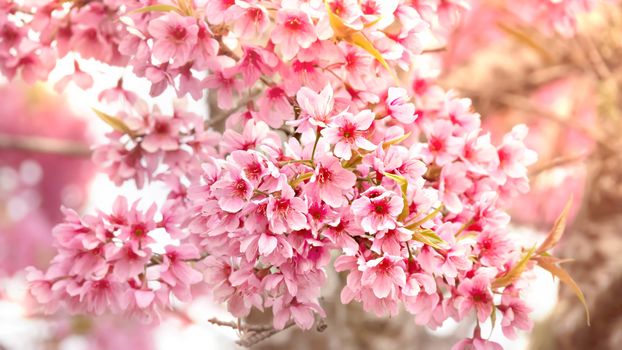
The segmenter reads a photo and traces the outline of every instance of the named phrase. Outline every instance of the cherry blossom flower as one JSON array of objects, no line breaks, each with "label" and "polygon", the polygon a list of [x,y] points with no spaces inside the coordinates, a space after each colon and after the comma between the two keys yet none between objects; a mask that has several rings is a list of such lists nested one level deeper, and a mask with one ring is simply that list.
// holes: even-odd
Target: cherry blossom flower
[{"label": "cherry blossom flower", "polygon": [[399,287],[405,287],[406,277],[404,270],[405,266],[403,258],[386,255],[366,262],[361,278],[362,285],[370,287],[377,298],[384,298],[397,293]]},{"label": "cherry blossom flower", "polygon": [[503,315],[503,318],[501,322],[502,329],[505,336],[510,339],[515,339],[517,335],[515,329],[519,329],[525,331],[531,330],[533,323],[529,318],[529,314],[532,310],[525,302],[517,296],[512,294],[518,294],[513,291],[509,292],[505,291],[502,297],[501,303],[498,307]]},{"label": "cherry blossom flower", "polygon": [[402,88],[388,88],[388,96],[386,102],[389,115],[397,120],[402,123],[408,124],[413,123],[416,119],[415,111],[415,107],[413,103],[408,102],[408,98],[406,90]]},{"label": "cherry blossom flower", "polygon": [[149,116],[147,129],[148,127],[152,131],[147,134],[141,143],[141,146],[145,151],[153,153],[159,150],[168,151],[176,150],[179,146],[179,130],[181,126],[181,121],[169,115],[161,114],[157,112]]},{"label": "cherry blossom flower", "polygon": [[254,188],[252,184],[240,170],[236,167],[230,166],[227,174],[212,185],[212,189],[217,197],[219,206],[226,212],[234,213],[240,211],[250,199],[253,193]]},{"label": "cherry blossom flower", "polygon": [[154,57],[161,62],[167,62],[171,59],[173,59],[174,64],[178,66],[186,63],[192,52],[193,47],[197,41],[197,34],[199,29],[194,18],[190,17],[184,17],[172,11],[157,19],[150,22],[148,27],[149,33],[154,38],[153,53]]},{"label": "cherry blossom flower", "polygon": [[372,234],[382,230],[393,229],[397,228],[397,216],[402,212],[404,204],[400,196],[379,186],[369,189],[359,198],[352,203],[352,211],[361,221],[361,227],[367,232]]},{"label": "cherry blossom flower", "polygon": [[71,74],[64,77],[55,84],[55,89],[62,92],[69,83],[69,82],[73,82],[80,88],[84,90],[89,89],[93,84],[93,80],[91,76],[87,73],[83,72],[80,68],[78,62],[74,60],[74,73]]},{"label": "cherry blossom flower", "polygon": [[459,296],[456,300],[458,311],[461,317],[471,310],[475,310],[476,315],[479,322],[484,322],[491,314],[493,306],[492,294],[490,290],[490,277],[484,273],[480,273],[472,278],[463,280],[458,287]]},{"label": "cherry blossom flower", "polygon": [[[316,126],[326,127],[330,121],[331,115],[334,105],[333,91],[331,86],[327,85],[319,94],[312,90],[306,87],[302,87],[297,94],[297,101],[305,115],[305,117],[311,125]],[[304,130],[304,124],[299,129],[302,133]]]},{"label": "cherry blossom flower", "polygon": [[301,11],[295,10],[286,10],[278,12],[276,20],[276,27],[271,34],[271,41],[279,46],[285,60],[290,60],[298,53],[300,49],[308,48],[316,39],[315,29],[309,20],[308,15]]},{"label": "cherry blossom flower", "polygon": [[287,229],[296,231],[308,228],[306,217],[307,211],[308,211],[306,203],[300,198],[294,197],[294,192],[289,186],[285,186],[281,191],[281,194],[279,198],[270,197],[266,212],[267,217],[270,222],[270,228],[275,234],[284,233],[289,230]]},{"label": "cherry blossom flower", "polygon": [[329,155],[325,155],[317,159],[317,166],[310,180],[309,187],[309,191],[317,191],[321,200],[333,207],[340,207],[346,200],[344,192],[350,189],[356,181],[356,175],[342,167],[338,159]]},{"label": "cherry blossom flower", "polygon": [[269,25],[269,14],[265,7],[258,4],[254,4],[246,1],[236,1],[236,5],[242,9],[237,16],[233,30],[235,34],[239,37],[249,38],[262,35]]},{"label": "cherry blossom flower", "polygon": [[451,350],[502,350],[503,348],[501,345],[495,342],[481,338],[481,335],[476,335],[472,338],[464,339],[459,342],[453,346]]},{"label": "cherry blossom flower", "polygon": [[349,160],[352,156],[352,148],[355,147],[370,151],[374,150],[376,146],[365,138],[365,132],[370,128],[375,116],[371,111],[367,110],[354,115],[346,112],[334,117],[327,128],[322,130],[321,134],[325,137],[327,142],[335,145],[334,151],[334,155],[345,160]]},{"label": "cherry blossom flower", "polygon": [[460,212],[463,209],[459,196],[467,190],[472,184],[472,183],[467,176],[466,166],[462,163],[451,163],[444,167],[441,173],[439,185],[439,190],[441,193],[441,200],[449,211],[456,213]]}]

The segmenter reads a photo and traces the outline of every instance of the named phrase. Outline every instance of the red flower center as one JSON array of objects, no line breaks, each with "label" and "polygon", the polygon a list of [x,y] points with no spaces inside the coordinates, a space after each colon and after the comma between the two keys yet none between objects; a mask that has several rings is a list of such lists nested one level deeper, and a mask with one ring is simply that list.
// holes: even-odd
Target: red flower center
[{"label": "red flower center", "polygon": [[489,298],[489,297],[485,290],[478,289],[480,290],[471,291],[471,296],[472,300],[476,303],[487,303]]},{"label": "red flower center", "polygon": [[385,215],[389,212],[389,208],[388,201],[385,199],[381,199],[383,200],[379,200],[372,202],[373,208],[373,209],[376,214]]},{"label": "red flower center", "polygon": [[285,23],[285,25],[288,29],[293,30],[299,30],[302,26],[302,22],[300,18],[296,16],[291,16]]},{"label": "red flower center", "polygon": [[257,22],[263,19],[264,14],[263,13],[260,8],[249,8],[247,12],[247,16],[253,20],[253,21]]},{"label": "red flower center", "polygon": [[320,167],[317,177],[319,183],[325,183],[331,181],[332,177],[332,172],[328,169],[324,167]]},{"label": "red flower center", "polygon": [[352,142],[356,133],[356,127],[351,123],[347,123],[347,124],[343,126],[340,128],[341,136],[345,139],[350,142]]},{"label": "red flower center", "polygon": [[238,179],[235,183],[233,187],[234,187],[234,190],[237,196],[243,196],[246,194],[247,188],[247,183],[242,179]]},{"label": "red flower center", "polygon": [[186,28],[180,25],[175,25],[177,26],[172,27],[169,32],[170,36],[179,41],[185,39],[187,32]]}]

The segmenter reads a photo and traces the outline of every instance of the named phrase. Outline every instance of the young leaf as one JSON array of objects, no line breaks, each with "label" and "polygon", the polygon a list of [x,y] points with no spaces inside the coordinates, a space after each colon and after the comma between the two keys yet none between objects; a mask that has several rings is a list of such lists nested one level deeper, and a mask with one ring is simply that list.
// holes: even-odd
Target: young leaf
[{"label": "young leaf", "polygon": [[566,224],[568,214],[573,201],[573,196],[571,195],[564,208],[561,213],[555,221],[553,227],[550,231],[546,238],[537,250],[537,253],[542,253],[554,247],[558,242],[562,236],[564,232]]},{"label": "young leaf", "polygon": [[361,32],[350,27],[348,27],[338,15],[334,13],[327,0],[323,0],[328,13],[329,22],[335,34],[336,38],[343,40],[361,48],[370,54],[388,71],[398,83],[399,79],[396,74],[386,61],[382,55],[368,38]]},{"label": "young leaf", "polygon": [[582,304],[585,310],[587,321],[588,327],[590,324],[590,318],[589,309],[584,295],[577,283],[575,282],[566,270],[559,266],[559,264],[561,261],[553,257],[541,257],[536,258],[538,265],[548,271],[552,274],[560,279],[560,281],[564,283],[570,287],[573,291],[579,300]]},{"label": "young leaf", "polygon": [[412,239],[420,242],[430,246],[436,249],[442,249],[441,245],[442,245],[446,242],[433,231],[428,229],[423,230],[416,230],[413,232]]},{"label": "young leaf", "polygon": [[442,205],[441,205],[437,208],[436,208],[430,213],[420,220],[417,221],[413,223],[407,225],[406,228],[412,230],[418,228],[419,226],[435,217],[441,210],[442,209]]},{"label": "young leaf", "polygon": [[388,64],[380,52],[376,48],[373,44],[362,32],[357,31],[351,34],[351,40],[346,40],[368,52],[370,54],[388,71],[396,82],[399,82],[399,79],[394,71]]},{"label": "young leaf", "polygon": [[516,281],[520,276],[524,270],[525,270],[530,259],[535,253],[536,247],[534,246],[528,251],[523,256],[506,274],[494,280],[492,284],[493,289],[504,287],[509,285]]},{"label": "young leaf", "polygon": [[120,119],[93,108],[92,110],[96,113],[98,117],[117,131],[127,134],[131,136],[135,136],[132,130]]},{"label": "young leaf", "polygon": [[497,306],[493,304],[491,315],[491,329],[489,338],[492,334],[496,325],[497,315],[496,311],[497,307]]},{"label": "young leaf", "polygon": [[391,146],[397,144],[398,144],[405,140],[409,137],[411,136],[412,132],[408,132],[402,136],[385,142],[383,144],[383,149],[387,149]]},{"label": "young leaf", "polygon": [[404,204],[402,212],[398,218],[398,219],[402,220],[406,218],[409,214],[409,206],[407,197],[407,193],[408,181],[402,176],[394,174],[386,173],[386,171],[383,175],[388,177],[395,181],[400,187],[402,194],[403,202]]},{"label": "young leaf", "polygon": [[308,173],[301,174],[296,177],[290,184],[292,188],[296,188],[299,184],[306,180],[310,179],[314,174],[312,172],[308,172]]},{"label": "young leaf", "polygon": [[176,7],[171,5],[163,4],[154,4],[156,5],[152,5],[130,11],[129,14],[145,13],[150,12],[169,12],[178,11],[180,10]]}]

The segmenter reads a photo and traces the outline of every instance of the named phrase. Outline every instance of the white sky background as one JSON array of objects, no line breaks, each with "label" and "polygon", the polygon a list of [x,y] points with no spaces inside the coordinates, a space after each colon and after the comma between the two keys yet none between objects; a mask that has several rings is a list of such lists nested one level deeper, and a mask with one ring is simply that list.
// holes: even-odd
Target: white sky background
[{"label": "white sky background", "polygon": [[[102,140],[103,134],[109,127],[97,118],[90,109],[94,107],[106,112],[114,112],[97,102],[97,94],[104,89],[115,86],[119,77],[124,74],[124,85],[127,89],[138,93],[140,97],[148,101],[155,101],[164,112],[172,111],[172,101],[176,99],[175,93],[170,89],[155,99],[149,97],[149,84],[147,80],[137,78],[131,74],[130,69],[111,68],[90,60],[80,62],[82,70],[93,73],[94,86],[91,90],[84,92],[71,83],[65,91],[70,106],[76,113],[89,121],[89,130],[97,140]],[[231,319],[222,306],[214,304],[207,300],[198,300],[189,306],[189,315],[197,322],[193,325],[182,327],[178,321],[170,320],[158,327],[155,337],[159,349],[180,349],[189,350],[220,349],[224,350],[237,348],[234,344],[237,336],[234,331],[211,325],[206,321],[213,316],[223,320]],[[44,322],[25,319],[21,307],[17,304],[0,300],[0,343],[11,349],[36,349],[35,341],[46,335],[47,330]],[[89,202],[85,210],[90,213],[95,209],[109,210],[116,197],[121,194],[125,196],[131,201],[142,197],[145,205],[155,202],[161,204],[165,192],[162,187],[152,186],[139,192],[130,183],[118,188],[103,174],[97,174],[89,188]],[[557,296],[557,285],[547,272],[537,268],[536,277],[527,296],[528,302],[535,310],[532,316],[535,322],[545,319],[550,313],[556,302]],[[507,350],[522,350],[528,347],[528,335],[522,333],[517,341],[509,341],[503,337],[499,318],[490,340],[501,342]],[[57,80],[73,71],[73,57],[65,57],[50,76],[50,89]],[[90,346],[80,337],[68,338],[60,350],[87,350]],[[205,100],[197,101],[186,98],[188,109],[200,115],[206,116],[207,109]],[[9,283],[14,298],[18,299],[20,294],[25,292],[25,285],[18,281],[3,281],[3,285]],[[514,234],[518,240],[533,242],[537,237],[533,231],[516,229]],[[440,329],[430,332],[442,336],[451,334],[458,326],[449,319]],[[490,327],[488,322],[482,329],[482,336],[490,335]]]}]

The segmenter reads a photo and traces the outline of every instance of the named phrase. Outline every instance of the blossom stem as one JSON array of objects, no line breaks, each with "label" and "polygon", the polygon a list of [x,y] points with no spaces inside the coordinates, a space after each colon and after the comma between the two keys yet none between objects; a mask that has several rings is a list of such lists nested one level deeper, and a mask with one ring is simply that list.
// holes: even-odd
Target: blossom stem
[{"label": "blossom stem", "polygon": [[311,157],[311,163],[314,164],[314,159],[318,143],[321,136],[320,131],[318,126],[316,138],[313,147]]}]

